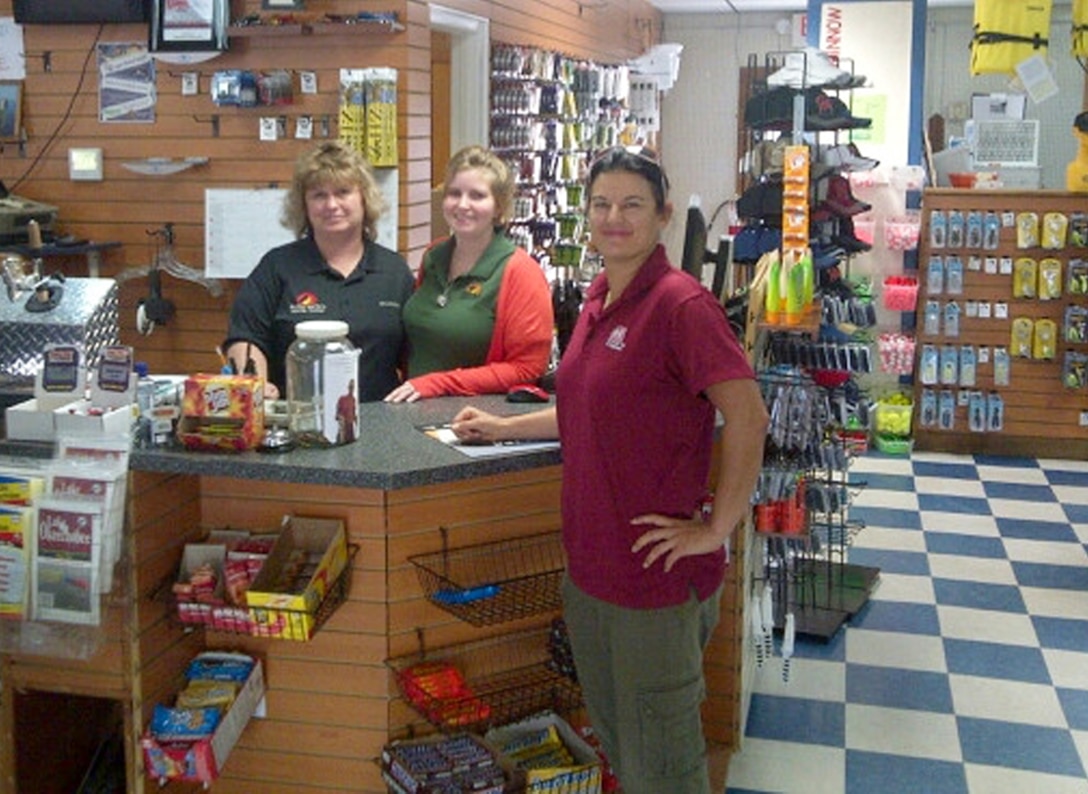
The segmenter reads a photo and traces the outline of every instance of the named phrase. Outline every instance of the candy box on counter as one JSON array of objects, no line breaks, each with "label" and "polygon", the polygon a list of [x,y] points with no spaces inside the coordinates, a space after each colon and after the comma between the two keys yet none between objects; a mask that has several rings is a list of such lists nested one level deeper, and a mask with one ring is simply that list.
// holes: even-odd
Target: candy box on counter
[{"label": "candy box on counter", "polygon": [[246,602],[259,635],[304,641],[309,639],[316,624],[316,612],[327,594],[348,565],[348,551],[345,527],[342,520],[291,516],[286,521],[270,554],[246,593]]},{"label": "candy box on counter", "polygon": [[264,436],[264,410],[263,399],[264,381],[257,376],[216,374],[195,374],[185,380],[180,419],[177,434],[179,441],[188,449],[239,451],[252,449],[259,445]]}]

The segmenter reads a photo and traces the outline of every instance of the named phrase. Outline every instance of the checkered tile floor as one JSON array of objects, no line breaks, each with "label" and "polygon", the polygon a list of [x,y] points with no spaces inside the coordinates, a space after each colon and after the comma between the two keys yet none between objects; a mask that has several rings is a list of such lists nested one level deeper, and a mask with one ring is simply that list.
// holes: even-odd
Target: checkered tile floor
[{"label": "checkered tile floor", "polygon": [[858,458],[851,470],[851,482],[867,481],[849,514],[866,523],[849,553],[849,562],[881,568],[880,582],[869,601],[829,643],[799,640],[788,682],[783,683],[781,660],[776,657],[757,672],[744,745],[730,763],[727,794],[778,792],[786,794],[1003,794],[1007,793],[1088,794],[1088,462],[1014,459],[916,453],[909,459],[869,454]]}]

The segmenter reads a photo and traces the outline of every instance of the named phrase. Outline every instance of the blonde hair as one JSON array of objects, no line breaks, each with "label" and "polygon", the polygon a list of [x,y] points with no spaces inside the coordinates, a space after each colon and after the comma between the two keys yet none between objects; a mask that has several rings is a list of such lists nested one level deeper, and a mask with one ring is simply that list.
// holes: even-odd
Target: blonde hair
[{"label": "blonde hair", "polygon": [[478,145],[469,145],[456,152],[449,161],[444,178],[443,191],[460,172],[467,170],[480,170],[489,178],[490,186],[496,207],[497,224],[503,225],[509,221],[516,187],[514,175],[505,161],[490,151]]},{"label": "blonde hair", "polygon": [[364,235],[366,239],[377,240],[377,222],[386,208],[386,204],[368,163],[362,155],[341,141],[328,141],[320,144],[299,156],[295,166],[292,184],[285,198],[281,222],[299,237],[305,236],[310,230],[305,199],[306,192],[316,186],[358,187],[362,196],[364,208]]}]

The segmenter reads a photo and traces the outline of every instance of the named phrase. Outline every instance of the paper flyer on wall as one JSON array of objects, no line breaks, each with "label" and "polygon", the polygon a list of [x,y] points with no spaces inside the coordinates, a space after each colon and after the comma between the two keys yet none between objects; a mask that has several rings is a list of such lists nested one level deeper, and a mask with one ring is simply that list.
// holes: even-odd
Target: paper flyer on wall
[{"label": "paper flyer on wall", "polygon": [[39,504],[35,534],[32,595],[32,614],[34,619],[97,625],[100,620],[100,595],[99,574],[101,547],[102,506],[91,503],[43,497]]},{"label": "paper flyer on wall", "polygon": [[100,506],[102,513],[99,585],[101,593],[108,593],[112,589],[114,568],[120,557],[127,478],[127,470],[113,464],[92,464],[70,460],[51,462],[46,468],[46,495],[58,498],[90,503]]},{"label": "paper flyer on wall", "polygon": [[12,505],[0,505],[0,619],[21,620],[27,618],[31,537],[34,530],[34,508]]}]

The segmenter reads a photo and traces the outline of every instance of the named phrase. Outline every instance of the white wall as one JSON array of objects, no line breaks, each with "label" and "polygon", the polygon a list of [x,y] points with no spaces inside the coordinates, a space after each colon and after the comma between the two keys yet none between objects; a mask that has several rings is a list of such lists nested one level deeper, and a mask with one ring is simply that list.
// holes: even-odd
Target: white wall
[{"label": "white wall", "polygon": [[[675,262],[679,260],[682,247],[683,211],[692,192],[700,195],[707,218],[721,202],[734,197],[737,183],[738,71],[751,53],[757,55],[790,49],[790,35],[777,33],[776,24],[789,17],[784,13],[666,14],[662,40],[683,44],[679,79],[662,101],[663,157],[671,179],[678,216],[666,233],[666,243]],[[969,49],[973,11],[970,7],[929,9],[927,28],[927,74],[923,117],[942,112],[949,133],[962,131],[962,123],[951,118],[974,92],[1008,91],[1008,79],[1000,75],[969,76]],[[1044,130],[1040,150],[1044,187],[1063,189],[1065,166],[1075,154],[1075,144],[1071,131],[1073,117],[1081,110],[1084,75],[1069,52],[1071,3],[1058,0],[1053,10],[1050,58],[1062,93],[1036,107],[1029,103],[1028,116],[1042,120]],[[710,236],[713,241],[723,230],[721,215]]]},{"label": "white wall", "polygon": [[[736,149],[737,131],[742,120],[738,118],[739,69],[744,66],[750,53],[758,55],[762,63],[763,53],[790,49],[790,36],[776,33],[775,24],[789,15],[772,13],[665,15],[662,41],[683,44],[678,82],[664,95],[662,102],[662,157],[671,182],[671,195],[677,209],[676,216],[665,235],[665,241],[674,262],[679,262],[682,251],[684,211],[693,192],[700,195],[707,219],[722,202],[735,197],[738,156]],[[710,233],[712,250],[724,228],[721,212]]]}]

